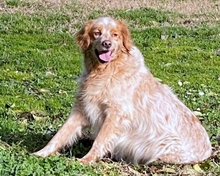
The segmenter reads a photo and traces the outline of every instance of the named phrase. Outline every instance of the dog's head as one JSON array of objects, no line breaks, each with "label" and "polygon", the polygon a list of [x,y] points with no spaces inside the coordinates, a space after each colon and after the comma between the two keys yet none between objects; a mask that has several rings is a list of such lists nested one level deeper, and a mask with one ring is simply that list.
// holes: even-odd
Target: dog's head
[{"label": "dog's head", "polygon": [[117,57],[119,53],[123,52],[124,53],[128,52],[131,50],[132,44],[129,31],[127,27],[123,22],[115,20],[109,17],[102,17],[97,19],[87,22],[84,26],[76,35],[77,42],[81,49],[82,49],[85,53],[88,49],[92,55],[97,58],[97,60],[101,63],[107,63],[113,60]]}]

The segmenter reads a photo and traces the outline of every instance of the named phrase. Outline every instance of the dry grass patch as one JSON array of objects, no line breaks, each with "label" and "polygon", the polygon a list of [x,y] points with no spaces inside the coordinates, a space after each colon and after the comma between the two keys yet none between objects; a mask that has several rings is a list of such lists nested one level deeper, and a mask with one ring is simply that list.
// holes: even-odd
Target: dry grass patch
[{"label": "dry grass patch", "polygon": [[177,19],[177,23],[185,23],[186,19],[188,19],[188,22],[192,23],[200,24],[204,22],[208,22],[212,24],[220,20],[220,1],[208,0],[177,0],[179,1],[171,0],[117,0],[101,1],[97,0],[79,0],[83,5],[84,3],[84,8],[88,10],[95,9],[102,9],[103,11],[104,12],[111,9],[120,9],[129,10],[138,8],[142,7],[151,8],[158,10],[168,11],[182,14],[185,18]]},{"label": "dry grass patch", "polygon": [[208,0],[176,0],[178,1],[172,0],[111,0],[107,1],[91,0],[79,0],[81,3],[93,8],[97,8],[98,7],[105,10],[106,9],[131,9],[143,7],[158,9],[160,9],[177,12],[190,15],[195,14],[211,13],[216,14],[220,14],[220,2],[216,1]]},{"label": "dry grass patch", "polygon": [[[46,11],[53,11],[59,9],[61,9],[63,13],[71,15],[74,13],[78,13],[80,18],[75,18],[75,20],[80,21],[87,21],[90,14],[95,11],[99,11],[100,16],[109,16],[109,11],[122,9],[127,11],[129,10],[141,8],[151,8],[157,10],[167,11],[177,13],[182,17],[176,17],[174,21],[177,25],[193,26],[198,25],[205,24],[214,26],[220,19],[220,1],[212,0],[150,0],[111,0],[107,1],[93,0],[35,0],[25,0],[20,2],[28,3],[28,5],[8,6],[7,3],[13,0],[5,0],[4,2],[0,2],[0,12],[14,13],[18,11],[22,12],[26,14],[31,14],[36,13],[40,11],[39,6],[44,7]],[[73,7],[73,9],[67,7],[64,5],[69,5]],[[73,10],[77,8],[77,12]]]}]

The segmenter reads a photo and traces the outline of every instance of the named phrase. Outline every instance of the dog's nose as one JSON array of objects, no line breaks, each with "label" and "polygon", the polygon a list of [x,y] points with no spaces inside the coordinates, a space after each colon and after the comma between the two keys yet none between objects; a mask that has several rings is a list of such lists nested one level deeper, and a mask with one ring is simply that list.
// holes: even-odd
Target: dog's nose
[{"label": "dog's nose", "polygon": [[110,48],[112,44],[111,41],[107,40],[104,40],[102,43],[102,45],[106,48]]}]

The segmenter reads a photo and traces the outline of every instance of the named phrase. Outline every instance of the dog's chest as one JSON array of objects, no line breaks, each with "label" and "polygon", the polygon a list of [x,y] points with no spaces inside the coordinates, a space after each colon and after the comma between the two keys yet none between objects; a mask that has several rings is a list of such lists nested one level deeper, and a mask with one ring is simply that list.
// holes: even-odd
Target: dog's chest
[{"label": "dog's chest", "polygon": [[102,121],[108,114],[110,110],[115,109],[120,109],[120,111],[130,112],[132,109],[132,97],[134,90],[136,86],[137,80],[135,76],[131,77],[125,77],[124,75],[114,74],[108,73],[92,76],[86,76],[80,80],[80,97],[82,104],[83,110],[88,119],[94,124],[93,122]]},{"label": "dog's chest", "polygon": [[106,115],[106,111],[110,105],[111,103],[111,92],[109,82],[109,80],[103,80],[98,77],[94,78],[91,78],[83,80],[81,83],[80,97],[82,105],[83,110],[88,119],[94,124],[95,123],[97,123],[97,121],[103,121]]}]

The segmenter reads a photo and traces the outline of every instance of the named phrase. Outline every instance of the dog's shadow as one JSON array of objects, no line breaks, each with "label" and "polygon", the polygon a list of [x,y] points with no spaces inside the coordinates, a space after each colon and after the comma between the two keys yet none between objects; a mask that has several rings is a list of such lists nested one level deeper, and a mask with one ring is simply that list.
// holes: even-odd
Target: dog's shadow
[{"label": "dog's shadow", "polygon": [[[0,142],[3,146],[3,144],[7,147],[12,146],[16,148],[16,146],[23,148],[30,154],[39,150],[43,148],[50,140],[56,133],[58,131],[51,131],[48,133],[42,134],[44,133],[36,133],[36,131],[34,128],[34,122],[31,126],[30,124],[33,122],[27,122],[29,123],[26,129],[20,130],[14,129],[7,125],[0,124],[0,136],[1,134]],[[93,141],[89,139],[80,139],[82,140],[78,140],[75,144],[68,147],[66,147],[62,148],[59,152],[67,157],[73,157],[80,158],[84,156],[90,149],[93,143]]]},{"label": "dog's shadow", "polygon": [[64,148],[60,150],[60,153],[65,155],[66,156],[71,158],[72,157],[81,158],[87,154],[91,148],[93,143],[93,140],[87,139],[82,139],[78,141],[73,145],[68,147],[64,147]]}]

